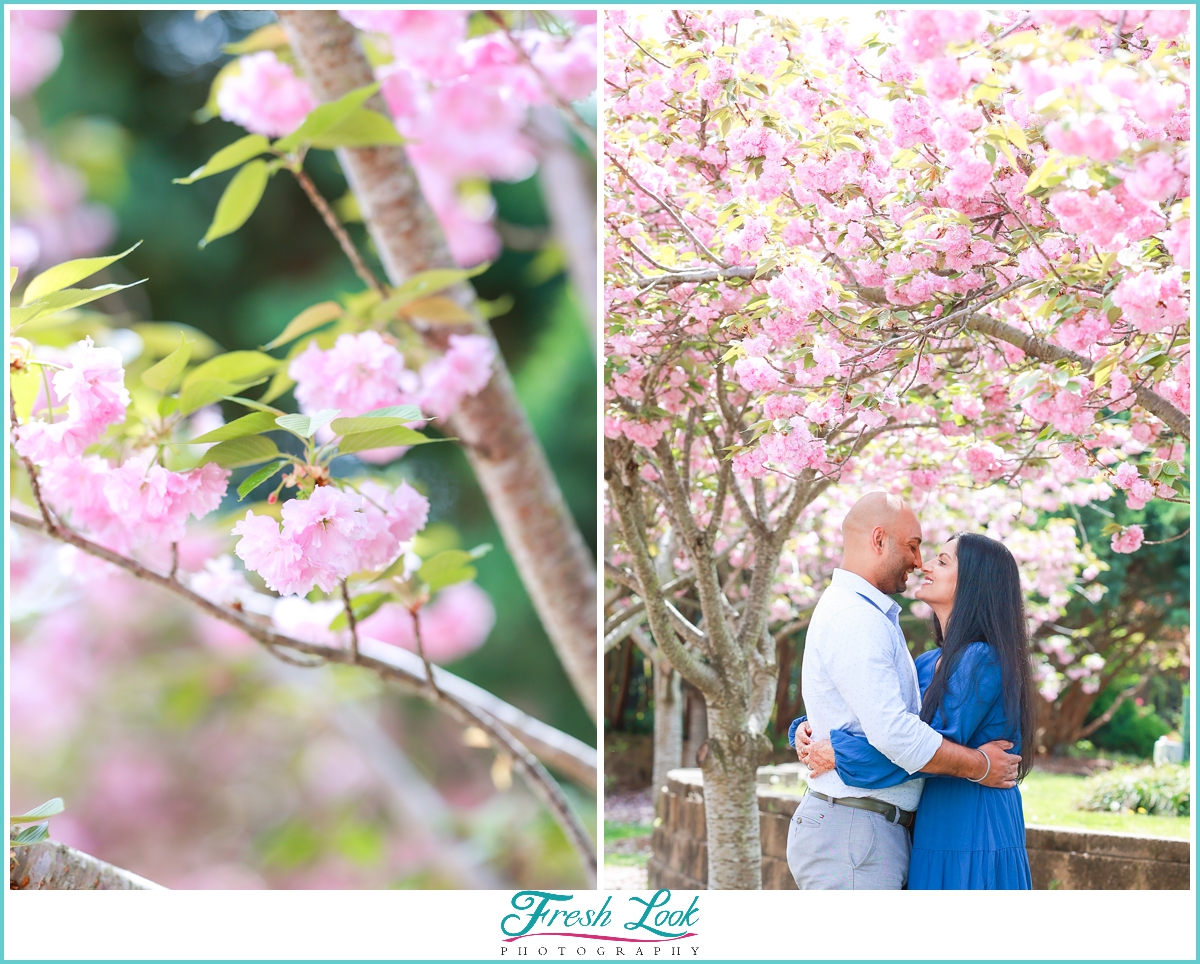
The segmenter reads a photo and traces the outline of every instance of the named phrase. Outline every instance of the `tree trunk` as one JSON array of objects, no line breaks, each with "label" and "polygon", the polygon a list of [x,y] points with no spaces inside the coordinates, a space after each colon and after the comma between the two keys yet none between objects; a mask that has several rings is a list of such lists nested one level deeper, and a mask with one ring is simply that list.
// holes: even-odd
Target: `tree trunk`
[{"label": "tree trunk", "polygon": [[695,687],[685,681],[684,686],[686,712],[685,716],[686,732],[683,761],[684,766],[699,766],[697,755],[699,749],[708,739],[706,702],[702,693]]},{"label": "tree trunk", "polygon": [[705,811],[707,834],[708,876],[707,887],[711,890],[760,890],[762,886],[761,846],[757,790],[757,770],[760,747],[746,723],[739,721],[723,710],[708,706],[708,750],[703,764]]},{"label": "tree trunk", "polygon": [[666,661],[661,659],[654,669],[654,726],[652,782],[651,786],[656,814],[660,815],[661,803],[665,798],[664,793],[667,783],[667,772],[682,766],[683,738],[683,700],[680,674],[674,671]]},{"label": "tree trunk", "polygon": [[566,123],[555,108],[544,105],[533,109],[530,128],[539,146],[539,182],[556,238],[566,252],[569,276],[579,296],[591,343],[595,347],[598,277],[596,223],[596,186],[592,168],[572,145]]},{"label": "tree trunk", "polygon": [[609,724],[612,729],[620,729],[624,715],[628,692],[633,672],[633,645],[631,640],[627,638],[622,645],[620,653],[618,684],[610,712]]},{"label": "tree trunk", "polygon": [[[596,717],[596,653],[595,566],[521,406],[499,351],[492,380],[479,394],[466,399],[449,423],[450,432],[459,437],[509,550],[550,639],[582,703]],[[439,225],[423,195],[402,147],[338,149],[338,157],[391,282],[396,285],[420,271],[454,266]],[[318,100],[327,102],[374,82],[373,71],[359,44],[353,27],[332,11],[294,10],[277,12],[292,49]],[[465,282],[446,292],[466,307],[474,305],[474,290]],[[477,313],[469,330],[492,338],[488,324]],[[367,104],[386,115],[388,108],[378,93]],[[433,342],[448,337],[450,329],[429,336]]]}]

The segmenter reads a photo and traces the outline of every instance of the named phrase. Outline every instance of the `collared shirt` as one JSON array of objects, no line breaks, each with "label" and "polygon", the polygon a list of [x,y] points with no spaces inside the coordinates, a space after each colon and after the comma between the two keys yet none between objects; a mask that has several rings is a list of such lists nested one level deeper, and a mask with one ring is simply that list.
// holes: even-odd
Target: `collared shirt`
[{"label": "collared shirt", "polygon": [[[806,637],[802,669],[802,693],[814,741],[827,738],[833,729],[843,729],[864,737],[890,760],[910,773],[918,772],[936,754],[943,737],[919,718],[920,692],[916,670],[898,621],[899,604],[861,577],[846,570],[835,569],[832,580],[815,608]],[[835,770],[809,780],[811,788],[832,797],[873,797],[906,810],[916,810],[925,780],[919,777],[893,787],[875,790],[846,786]]]}]

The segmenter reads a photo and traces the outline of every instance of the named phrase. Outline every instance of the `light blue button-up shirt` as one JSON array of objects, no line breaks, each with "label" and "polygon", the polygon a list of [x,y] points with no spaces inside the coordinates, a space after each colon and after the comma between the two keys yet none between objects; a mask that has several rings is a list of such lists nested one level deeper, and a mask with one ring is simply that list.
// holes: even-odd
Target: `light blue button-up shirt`
[{"label": "light blue button-up shirt", "polygon": [[[831,582],[815,608],[806,637],[802,668],[802,694],[814,741],[828,738],[832,729],[844,729],[864,737],[890,760],[910,773],[918,772],[936,754],[943,737],[920,719],[920,692],[916,670],[899,624],[899,605],[863,578],[846,570],[835,569]],[[810,788],[832,797],[872,797],[908,810],[916,810],[925,780],[916,778],[891,788],[872,790],[845,785],[835,770],[809,780]]]}]

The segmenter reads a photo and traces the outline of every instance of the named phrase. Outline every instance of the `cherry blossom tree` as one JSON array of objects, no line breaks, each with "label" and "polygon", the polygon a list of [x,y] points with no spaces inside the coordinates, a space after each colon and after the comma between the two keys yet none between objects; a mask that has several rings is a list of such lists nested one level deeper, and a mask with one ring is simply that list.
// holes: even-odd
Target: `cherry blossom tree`
[{"label": "cherry blossom tree", "polygon": [[[270,177],[286,171],[301,184],[361,277],[366,290],[303,310],[264,350],[211,353],[184,332],[161,352],[122,353],[98,319],[91,336],[63,348],[51,335],[75,310],[132,285],[77,286],[130,253],[65,261],[29,278],[11,268],[12,309],[10,422],[12,447],[24,470],[12,521],[168,590],[258,641],[286,662],[360,665],[429,698],[509,760],[556,818],[591,878],[595,869],[594,845],[543,760],[587,785],[596,783],[591,750],[435,666],[480,646],[495,619],[490,600],[472,581],[486,546],[419,557],[412,542],[428,522],[429,502],[411,486],[375,475],[348,477],[331,464],[340,456],[383,465],[434,439],[424,432],[430,421],[464,445],[552,640],[586,707],[595,705],[594,566],[526,418],[468,279],[500,248],[487,211],[464,200],[458,185],[471,178],[525,179],[539,163],[529,113],[548,104],[584,134],[591,132],[571,106],[594,88],[595,32],[586,15],[543,23],[551,32],[498,16],[484,35],[468,39],[466,12],[288,12],[249,38],[213,87],[217,110],[249,131],[179,183],[185,184],[236,169],[200,245],[217,243],[252,217]],[[303,168],[310,150],[337,150],[389,278],[378,280]],[[189,525],[212,514],[227,496],[232,469],[255,468],[237,487],[237,500],[260,496],[233,528],[235,556],[188,557]],[[301,411],[290,413],[272,404],[291,389]],[[245,413],[224,425],[215,406],[220,402]],[[25,73],[54,68],[47,55]],[[364,42],[380,70],[374,78]],[[341,46],[331,61],[329,37]]]},{"label": "cherry blossom tree", "polygon": [[[605,249],[606,290],[605,475],[612,528],[607,576],[636,593],[658,649],[706,697],[709,738],[704,760],[710,888],[757,888],[761,882],[754,769],[770,747],[764,733],[779,684],[771,612],[789,607],[779,574],[791,545],[810,553],[833,542],[808,520],[843,484],[888,488],[934,505],[968,489],[965,519],[983,524],[970,508],[1107,497],[1117,489],[1134,508],[1154,499],[1186,501],[1185,454],[1190,435],[1190,107],[1187,12],[888,12],[843,22],[743,12],[609,13],[606,32]],[[1086,568],[1073,531],[1061,543],[1066,565],[1044,559],[1028,567],[1048,618],[1062,603],[1060,585]],[[678,575],[663,583],[656,535],[668,527],[679,544]],[[1116,552],[1136,552],[1143,534],[1134,525],[1105,533]],[[689,619],[672,601],[680,578],[693,584],[698,609]],[[1002,516],[987,524],[1017,542]],[[998,503],[978,493],[1007,488]]]}]

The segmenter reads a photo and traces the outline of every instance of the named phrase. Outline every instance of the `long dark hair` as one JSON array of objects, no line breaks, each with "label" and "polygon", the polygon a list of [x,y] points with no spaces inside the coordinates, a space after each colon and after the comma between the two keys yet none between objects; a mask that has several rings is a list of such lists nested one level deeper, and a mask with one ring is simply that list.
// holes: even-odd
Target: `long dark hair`
[{"label": "long dark hair", "polygon": [[1035,745],[1035,711],[1032,696],[1033,668],[1029,649],[1023,597],[1017,564],[1010,551],[1000,542],[979,534],[966,533],[957,536],[957,585],[948,626],[943,628],[935,614],[933,619],[936,642],[942,647],[942,655],[923,700],[921,719],[931,723],[945,696],[947,683],[964,651],[972,643],[985,642],[992,648],[1001,670],[1001,694],[1006,717],[1019,726],[1019,731],[1005,736],[1020,747],[1022,757],[1017,779],[1023,779],[1032,767]]}]

